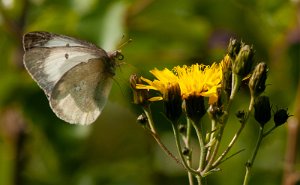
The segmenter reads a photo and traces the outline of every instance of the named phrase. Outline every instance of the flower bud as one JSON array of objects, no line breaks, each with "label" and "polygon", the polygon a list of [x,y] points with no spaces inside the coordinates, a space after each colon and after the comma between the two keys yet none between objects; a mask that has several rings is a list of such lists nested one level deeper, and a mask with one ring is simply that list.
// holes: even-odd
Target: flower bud
[{"label": "flower bud", "polygon": [[268,69],[266,64],[264,62],[260,62],[255,68],[251,77],[249,81],[249,86],[251,95],[255,97],[259,96],[264,91],[266,87],[265,82],[266,82]]},{"label": "flower bud", "polygon": [[139,115],[137,119],[137,122],[141,124],[142,125],[146,125],[148,123],[148,119],[146,115],[144,113],[140,115]]},{"label": "flower bud", "polygon": [[244,110],[240,110],[235,114],[238,119],[240,123],[245,123],[245,120],[246,114]]},{"label": "flower bud", "polygon": [[187,129],[186,125],[180,124],[178,127],[179,133],[185,135],[187,131]]},{"label": "flower bud", "polygon": [[266,96],[260,96],[255,100],[254,107],[254,116],[256,120],[260,125],[262,127],[270,120],[271,116],[271,108],[269,98]]},{"label": "flower bud", "polygon": [[185,156],[190,156],[191,151],[190,150],[189,148],[185,147],[184,147],[182,151],[182,154]]},{"label": "flower bud", "polygon": [[176,123],[180,117],[182,112],[182,101],[180,88],[178,83],[174,85],[170,85],[167,89],[167,91],[164,96],[165,113],[168,119],[169,119],[174,123]]},{"label": "flower bud", "polygon": [[288,114],[287,109],[280,109],[276,111],[274,115],[274,119],[273,117],[275,124],[276,128],[277,127],[285,123],[286,121],[287,123],[287,120],[291,115]]},{"label": "flower bud", "polygon": [[229,42],[228,49],[228,53],[231,59],[232,58],[234,60],[238,54],[240,50],[242,43],[239,41],[235,39],[231,38]]},{"label": "flower bud", "polygon": [[218,106],[217,104],[212,104],[214,105],[210,105],[207,112],[208,112],[210,117],[214,120],[218,120],[224,113],[223,108],[222,106]]},{"label": "flower bud", "polygon": [[200,119],[205,115],[206,111],[204,103],[204,98],[203,96],[193,95],[189,95],[185,100],[185,107],[187,115],[194,123],[199,123]]},{"label": "flower bud", "polygon": [[132,74],[130,77],[130,81],[131,87],[133,91],[133,103],[136,104],[144,106],[148,104],[148,94],[149,96],[148,90],[144,89],[138,89],[136,88],[136,84],[142,84],[142,80],[136,74]]},{"label": "flower bud", "polygon": [[222,88],[226,94],[226,95],[228,99],[231,93],[232,85],[232,64],[231,59],[227,54],[222,61],[221,63],[222,67],[222,84]]},{"label": "flower bud", "polygon": [[239,76],[243,78],[243,77],[247,76],[250,72],[252,67],[254,54],[253,48],[248,45],[243,45],[240,50],[233,64],[233,72]]}]

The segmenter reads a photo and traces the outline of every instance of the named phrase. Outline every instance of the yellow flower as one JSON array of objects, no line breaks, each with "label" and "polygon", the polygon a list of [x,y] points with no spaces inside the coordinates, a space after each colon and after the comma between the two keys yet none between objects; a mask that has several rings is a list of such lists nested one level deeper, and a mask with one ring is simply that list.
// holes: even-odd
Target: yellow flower
[{"label": "yellow flower", "polygon": [[[167,94],[168,90],[168,88],[172,87],[177,84],[178,84],[178,78],[173,72],[166,68],[162,70],[158,70],[157,68],[154,69],[149,71],[158,79],[152,81],[145,78],[141,77],[141,80],[147,83],[149,85],[143,84],[137,84],[136,88],[139,89],[144,89],[151,90],[149,89],[155,90],[160,92],[163,96]],[[156,101],[161,100],[164,98],[161,96],[156,96],[158,97],[153,97],[148,100],[150,101]]]},{"label": "yellow flower", "polygon": [[[212,104],[216,102],[218,97],[217,89],[221,87],[222,73],[222,63],[220,64],[213,63],[211,66],[199,64],[195,64],[191,66],[187,66],[185,65],[181,67],[179,66],[173,68],[174,73],[166,68],[163,70],[154,69],[150,71],[157,79],[152,81],[142,77],[140,78],[148,84],[137,84],[137,89],[149,89],[155,90],[160,92],[163,96],[167,94],[168,88],[169,88],[179,83],[182,99],[186,99],[190,96],[198,96],[209,97],[209,103]],[[164,99],[162,96],[150,98],[150,101],[156,101]]]},{"label": "yellow flower", "polygon": [[218,97],[218,94],[217,89],[221,87],[222,73],[221,64],[218,64],[214,63],[210,66],[208,66],[200,64],[195,64],[189,67],[185,65],[182,67],[178,66],[173,69],[177,75],[178,77],[178,82],[180,86],[182,97],[183,99],[187,99],[190,96],[200,96],[209,97],[209,103],[212,104],[216,102]]}]

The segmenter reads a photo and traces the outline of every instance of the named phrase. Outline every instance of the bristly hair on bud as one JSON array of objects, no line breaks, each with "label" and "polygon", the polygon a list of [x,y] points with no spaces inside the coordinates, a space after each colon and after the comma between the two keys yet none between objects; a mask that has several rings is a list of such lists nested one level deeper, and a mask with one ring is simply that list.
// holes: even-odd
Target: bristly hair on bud
[{"label": "bristly hair on bud", "polygon": [[177,122],[180,117],[182,113],[182,104],[181,91],[178,83],[173,85],[169,85],[168,89],[167,87],[167,92],[165,93],[163,98],[164,102],[165,109],[165,113],[168,119],[172,121],[173,123],[177,123]]},{"label": "bristly hair on bud", "polygon": [[251,77],[249,81],[249,87],[251,95],[251,96],[256,97],[260,95],[264,91],[266,87],[265,83],[266,83],[268,68],[266,64],[267,63],[262,62],[257,65],[256,66]]},{"label": "bristly hair on bud", "polygon": [[239,52],[241,48],[241,45],[243,45],[242,42],[237,40],[238,39],[230,38],[230,40],[228,46],[228,53],[231,59],[235,60],[235,59]]},{"label": "bristly hair on bud", "polygon": [[195,123],[199,123],[201,118],[205,115],[206,111],[204,103],[204,98],[203,96],[191,95],[185,99],[185,108],[187,116]]},{"label": "bristly hair on bud", "polygon": [[242,45],[242,46],[233,64],[233,73],[234,73],[243,78],[247,76],[250,72],[252,67],[254,55],[254,51],[252,45],[251,47],[248,45]]},{"label": "bristly hair on bud", "polygon": [[284,124],[285,123],[286,123],[288,118],[292,116],[293,115],[289,115],[288,110],[289,109],[285,109],[281,108],[282,109],[278,109],[275,113],[274,116],[273,120],[274,119],[275,126],[277,127]]},{"label": "bristly hair on bud", "polygon": [[265,127],[263,126],[270,120],[271,116],[271,108],[270,104],[269,97],[265,96],[260,96],[256,98],[254,105],[254,114],[255,120],[259,123],[261,127]]},{"label": "bristly hair on bud", "polygon": [[231,57],[228,56],[230,55],[226,55],[222,61],[221,63],[222,69],[222,80],[221,82],[223,91],[225,92],[227,99],[229,99],[231,93],[232,85],[232,64]]},{"label": "bristly hair on bud", "polygon": [[141,84],[142,82],[141,78],[136,75],[137,74],[132,74],[130,77],[129,82],[130,80],[131,87],[133,91],[133,103],[136,104],[144,106],[146,106],[149,102],[148,100],[149,94],[148,90],[144,89],[137,89],[136,86],[137,84]]}]

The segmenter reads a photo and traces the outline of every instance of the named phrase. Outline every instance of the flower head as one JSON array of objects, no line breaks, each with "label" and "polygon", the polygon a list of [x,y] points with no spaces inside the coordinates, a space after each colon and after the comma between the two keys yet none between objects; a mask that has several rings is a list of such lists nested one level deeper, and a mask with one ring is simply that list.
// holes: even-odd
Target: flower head
[{"label": "flower head", "polygon": [[145,89],[150,90],[150,89],[158,91],[163,95],[161,96],[153,97],[148,100],[153,101],[163,100],[163,96],[167,95],[168,89],[168,88],[178,84],[178,78],[173,72],[166,68],[162,70],[158,70],[157,68],[154,69],[149,71],[158,79],[152,81],[142,77],[140,79],[148,84],[137,84],[136,87],[138,89]]},{"label": "flower head", "polygon": [[185,65],[182,67],[178,66],[174,68],[174,70],[178,77],[178,82],[180,86],[181,90],[182,98],[186,99],[190,96],[200,96],[209,97],[209,103],[211,104],[216,102],[218,97],[217,89],[221,87],[222,73],[222,71],[219,65],[215,63],[210,66],[195,64],[189,67]]}]

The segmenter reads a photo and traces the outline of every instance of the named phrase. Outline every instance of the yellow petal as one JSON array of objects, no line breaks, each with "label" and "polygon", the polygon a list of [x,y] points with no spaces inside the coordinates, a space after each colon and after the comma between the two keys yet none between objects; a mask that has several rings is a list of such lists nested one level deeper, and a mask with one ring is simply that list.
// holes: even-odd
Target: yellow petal
[{"label": "yellow petal", "polygon": [[156,96],[158,97],[153,97],[147,100],[152,101],[159,101],[164,99],[160,96]]}]

